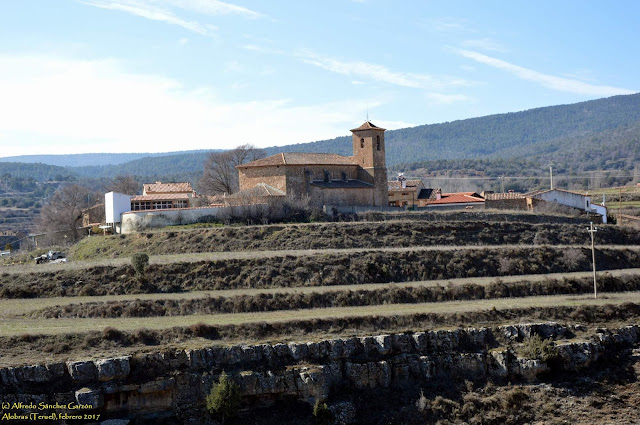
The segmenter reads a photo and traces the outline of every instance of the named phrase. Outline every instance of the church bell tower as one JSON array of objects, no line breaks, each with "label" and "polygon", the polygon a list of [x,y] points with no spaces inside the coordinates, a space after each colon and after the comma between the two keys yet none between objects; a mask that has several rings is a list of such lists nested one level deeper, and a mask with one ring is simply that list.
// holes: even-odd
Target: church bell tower
[{"label": "church bell tower", "polygon": [[368,120],[359,127],[350,131],[353,133],[352,139],[353,143],[353,161],[361,167],[359,178],[364,181],[375,185],[373,200],[375,206],[388,206],[388,191],[384,135],[385,129],[376,126]]}]

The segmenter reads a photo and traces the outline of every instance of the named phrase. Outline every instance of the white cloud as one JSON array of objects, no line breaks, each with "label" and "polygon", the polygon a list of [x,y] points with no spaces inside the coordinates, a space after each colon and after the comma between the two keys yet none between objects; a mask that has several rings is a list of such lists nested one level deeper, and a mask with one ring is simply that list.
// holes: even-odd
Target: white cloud
[{"label": "white cloud", "polygon": [[186,45],[189,41],[189,39],[187,38],[182,38],[177,42],[182,46]]},{"label": "white cloud", "polygon": [[359,61],[351,62],[345,62],[333,58],[321,56],[309,50],[305,49],[297,52],[294,54],[304,62],[332,72],[353,77],[368,78],[381,82],[404,87],[439,90],[448,87],[470,85],[468,81],[459,78],[445,77],[438,77],[427,74],[396,72],[392,71],[381,65],[373,64]]},{"label": "white cloud", "polygon": [[263,17],[264,15],[241,6],[215,0],[78,0],[79,2],[87,5],[104,9],[121,11],[152,20],[179,26],[196,33],[203,35],[210,35],[217,28],[212,25],[205,25],[195,21],[186,20],[178,16],[175,9],[178,9],[199,14],[212,16],[234,14],[243,16],[252,19]]},{"label": "white cloud", "polygon": [[265,16],[260,13],[238,5],[215,0],[158,0],[160,1],[186,10],[209,15],[216,15],[235,14],[242,15],[249,18],[257,18]]},{"label": "white cloud", "polygon": [[202,25],[196,22],[191,21],[187,21],[178,17],[171,11],[150,5],[144,2],[121,0],[88,0],[80,2],[88,5],[104,9],[122,11],[151,20],[164,22],[170,24],[179,26],[196,33],[203,35],[210,35],[211,31],[216,29],[214,26],[206,25]]},{"label": "white cloud", "polygon": [[589,84],[582,81],[545,74],[534,70],[523,67],[495,58],[477,52],[466,50],[457,50],[459,54],[475,61],[481,63],[503,70],[512,74],[521,79],[535,82],[543,86],[554,90],[592,96],[609,96],[635,93],[634,90],[610,86]]},{"label": "white cloud", "polygon": [[471,39],[463,41],[462,44],[465,47],[475,49],[479,49],[491,51],[501,52],[505,52],[507,50],[498,42],[490,38],[482,38],[480,39]]},{"label": "white cloud", "polygon": [[217,98],[212,87],[188,89],[179,81],[156,75],[130,73],[116,60],[75,60],[36,56],[12,56],[0,54],[0,143],[2,156],[36,153],[124,152],[158,152],[184,149],[230,148],[243,143],[251,143],[261,146],[279,145],[331,138],[344,134],[365,116],[367,103],[371,108],[381,103],[375,99],[363,99],[355,104],[352,99],[316,105],[295,106],[290,98],[227,103]]},{"label": "white cloud", "polygon": [[357,80],[353,80],[352,79],[351,84],[356,85],[365,85],[366,83],[362,81]]},{"label": "white cloud", "polygon": [[468,21],[464,19],[460,18],[452,17],[442,17],[438,18],[427,19],[425,22],[425,26],[429,29],[439,32],[475,32]]},{"label": "white cloud", "polygon": [[466,95],[460,94],[452,94],[432,93],[428,93],[427,98],[431,101],[436,104],[445,105],[449,105],[458,102],[467,102],[472,100],[472,98]]}]

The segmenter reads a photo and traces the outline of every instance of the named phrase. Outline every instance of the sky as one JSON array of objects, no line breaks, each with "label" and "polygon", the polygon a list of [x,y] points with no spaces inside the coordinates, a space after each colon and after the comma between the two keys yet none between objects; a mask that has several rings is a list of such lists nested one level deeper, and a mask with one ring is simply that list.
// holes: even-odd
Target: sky
[{"label": "sky", "polygon": [[30,154],[109,152],[165,152],[198,149],[225,149],[248,143],[263,147],[313,141],[343,136],[367,119],[384,128],[396,129],[640,92],[640,57],[637,53],[637,41],[640,37],[640,2],[633,0],[607,2],[564,0],[509,1],[275,0],[0,0],[0,157]]}]

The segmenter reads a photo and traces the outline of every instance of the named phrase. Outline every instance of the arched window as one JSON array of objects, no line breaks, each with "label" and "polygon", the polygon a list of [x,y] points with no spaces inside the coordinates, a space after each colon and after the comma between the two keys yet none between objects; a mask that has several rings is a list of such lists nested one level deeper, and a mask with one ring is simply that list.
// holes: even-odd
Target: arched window
[{"label": "arched window", "polygon": [[378,134],[376,137],[376,147],[379,152],[380,150],[380,137]]},{"label": "arched window", "polygon": [[330,180],[330,175],[329,171],[325,170],[324,171],[324,180],[325,182],[329,182]]},{"label": "arched window", "polygon": [[361,138],[360,141],[361,148],[364,148],[364,138]]}]

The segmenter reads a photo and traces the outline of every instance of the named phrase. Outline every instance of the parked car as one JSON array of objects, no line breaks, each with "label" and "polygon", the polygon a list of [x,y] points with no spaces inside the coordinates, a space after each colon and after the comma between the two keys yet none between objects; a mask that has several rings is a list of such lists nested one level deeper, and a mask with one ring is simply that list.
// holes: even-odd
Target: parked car
[{"label": "parked car", "polygon": [[64,253],[60,251],[56,251],[51,250],[47,254],[43,254],[39,256],[34,258],[36,264],[39,264],[51,261],[64,259],[65,261],[55,261],[58,262],[66,262],[66,258]]}]

